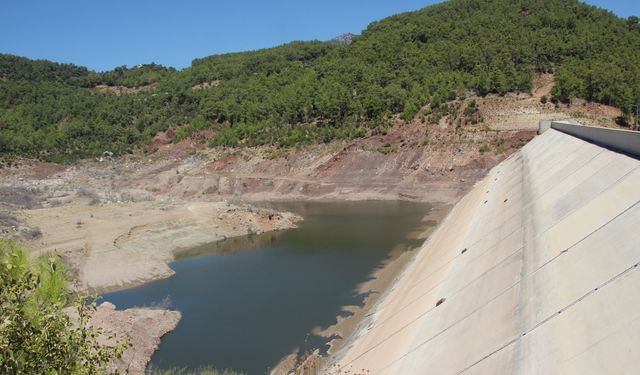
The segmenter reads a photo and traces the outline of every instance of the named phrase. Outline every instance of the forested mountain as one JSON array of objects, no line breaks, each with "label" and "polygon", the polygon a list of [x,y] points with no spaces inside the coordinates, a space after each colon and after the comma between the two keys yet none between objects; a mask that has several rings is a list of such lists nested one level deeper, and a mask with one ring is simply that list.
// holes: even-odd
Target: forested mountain
[{"label": "forested mountain", "polygon": [[[563,101],[580,98],[620,107],[627,115],[640,99],[640,26],[636,17],[623,20],[607,11],[571,0],[452,0],[419,11],[397,15],[373,23],[349,44],[318,42],[295,42],[266,50],[220,55],[194,60],[191,67],[180,71],[153,64],[98,73],[72,65],[30,60],[10,55],[0,55],[0,154],[35,156],[58,161],[95,155],[105,150],[121,153],[147,142],[159,131],[178,126],[178,140],[210,127],[216,132],[211,144],[229,146],[271,144],[282,146],[328,141],[336,138],[357,137],[384,126],[391,115],[398,114],[409,120],[424,104],[436,108],[446,101],[466,95],[531,91],[534,73],[554,72],[557,77],[552,99]],[[134,87],[150,86],[150,90],[136,90],[118,95],[93,89],[97,85]]]}]

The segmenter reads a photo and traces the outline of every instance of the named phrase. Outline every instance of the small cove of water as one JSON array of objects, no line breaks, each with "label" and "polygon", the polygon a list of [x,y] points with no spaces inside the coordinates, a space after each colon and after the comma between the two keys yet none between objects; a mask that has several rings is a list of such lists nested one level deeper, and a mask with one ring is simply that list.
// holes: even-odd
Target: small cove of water
[{"label": "small cove of water", "polygon": [[309,352],[324,345],[324,340],[309,334],[315,327],[326,327],[333,324],[342,306],[362,303],[362,297],[353,291],[387,258],[393,249],[418,247],[424,240],[409,239],[408,235],[426,224],[420,221],[433,205],[403,202],[296,202],[271,204],[276,209],[296,212],[305,218],[298,228],[281,232],[232,239],[183,252],[171,266],[177,272],[173,277],[128,290],[108,294],[103,297],[122,309],[131,307],[157,305],[168,299],[172,308],[182,312],[182,319],[175,330],[163,338],[159,349],[152,359],[152,366],[159,368],[183,367],[193,369],[209,365],[219,368],[231,368],[251,374],[263,374],[296,348]]}]

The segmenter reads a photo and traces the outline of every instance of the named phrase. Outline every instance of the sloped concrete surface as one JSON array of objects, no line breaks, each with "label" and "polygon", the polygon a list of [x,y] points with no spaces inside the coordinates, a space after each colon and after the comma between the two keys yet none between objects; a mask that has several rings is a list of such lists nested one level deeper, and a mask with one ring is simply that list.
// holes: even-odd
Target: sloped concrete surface
[{"label": "sloped concrete surface", "polygon": [[363,322],[355,337],[330,360],[325,372],[334,374],[637,374],[640,347],[640,161],[550,129],[494,169],[461,200],[384,297],[369,320]]}]

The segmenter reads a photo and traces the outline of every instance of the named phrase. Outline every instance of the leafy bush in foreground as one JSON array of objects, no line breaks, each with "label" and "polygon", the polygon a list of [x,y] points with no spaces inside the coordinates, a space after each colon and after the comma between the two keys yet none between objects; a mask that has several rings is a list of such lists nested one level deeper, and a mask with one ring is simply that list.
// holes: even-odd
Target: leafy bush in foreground
[{"label": "leafy bush in foreground", "polygon": [[[31,263],[25,248],[15,242],[0,238],[0,374],[54,374],[75,375],[104,374],[109,372],[107,367],[111,360],[119,356],[125,348],[123,344],[113,347],[101,346],[96,339],[97,333],[87,326],[90,311],[96,308],[95,302],[88,304],[86,298],[78,298],[69,293],[66,288],[67,282],[65,272],[56,258],[42,258],[35,264]],[[78,321],[73,321],[63,309],[71,306],[77,310]]]}]

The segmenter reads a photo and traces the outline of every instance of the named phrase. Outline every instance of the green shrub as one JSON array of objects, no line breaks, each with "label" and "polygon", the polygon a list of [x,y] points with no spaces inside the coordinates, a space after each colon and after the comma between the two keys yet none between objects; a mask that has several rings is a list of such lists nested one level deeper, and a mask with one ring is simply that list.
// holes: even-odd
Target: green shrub
[{"label": "green shrub", "polygon": [[394,153],[399,151],[399,147],[396,145],[392,145],[389,143],[384,144],[386,145],[377,148],[377,151],[381,153],[386,155],[387,154]]},{"label": "green shrub", "polygon": [[[66,288],[67,280],[64,269],[56,257],[41,258],[34,265],[30,262],[26,249],[15,242],[0,238],[0,340],[0,374],[65,374],[76,375],[108,373],[107,366],[114,359],[120,356],[126,344],[120,344],[114,347],[101,346],[97,341],[98,332],[88,327],[89,313],[96,308],[95,297],[91,303],[87,303],[88,298],[77,297],[69,293]],[[73,307],[78,315],[78,320],[74,322],[64,310],[65,307]]]}]

